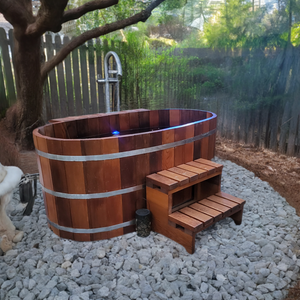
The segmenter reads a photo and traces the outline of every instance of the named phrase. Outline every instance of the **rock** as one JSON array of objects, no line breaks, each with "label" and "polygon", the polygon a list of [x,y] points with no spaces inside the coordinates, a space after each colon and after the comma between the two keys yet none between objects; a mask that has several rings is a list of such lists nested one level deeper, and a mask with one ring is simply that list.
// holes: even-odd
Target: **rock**
[{"label": "rock", "polygon": [[44,288],[38,296],[38,299],[42,300],[44,299],[50,294],[51,290],[52,289]]},{"label": "rock", "polygon": [[110,293],[109,288],[108,288],[104,286],[105,287],[103,287],[99,289],[97,294],[101,297],[108,297],[109,293]]},{"label": "rock", "polygon": [[203,283],[202,281],[201,286],[200,288],[202,293],[206,293],[206,291],[207,291],[209,286],[207,286],[209,285],[204,282]]},{"label": "rock", "polygon": [[24,299],[25,300],[35,300],[36,298],[35,294],[33,293],[28,293]]},{"label": "rock", "polygon": [[54,300],[69,300],[69,296],[68,293],[67,293],[64,291],[60,292],[57,296],[55,296]]},{"label": "rock", "polygon": [[8,279],[11,279],[16,276],[17,272],[16,268],[12,267],[10,267],[6,272]]},{"label": "rock", "polygon": [[284,263],[279,263],[277,266],[278,269],[285,272],[286,271],[288,270],[288,265],[287,265]]},{"label": "rock", "polygon": [[32,279],[29,279],[28,285],[28,289],[31,290],[32,290],[35,285],[36,285],[36,281]]},{"label": "rock", "polygon": [[83,265],[81,261],[74,261],[72,265],[72,268],[73,270],[76,269],[79,271],[81,270]]},{"label": "rock", "polygon": [[274,253],[275,248],[274,247],[272,244],[268,244],[264,246],[263,245],[261,252],[262,252],[262,256],[265,257],[272,257]]},{"label": "rock", "polygon": [[66,269],[70,267],[71,267],[72,263],[70,261],[66,261],[60,266],[65,269]]},{"label": "rock", "polygon": [[137,256],[141,265],[142,264],[148,265],[150,262],[152,258],[152,256],[147,249],[142,249],[137,252]]},{"label": "rock", "polygon": [[12,241],[14,242],[12,243],[17,243],[21,241],[24,235],[24,232],[22,231],[16,231],[16,235],[14,237]]},{"label": "rock", "polygon": [[9,239],[6,235],[3,235],[1,239],[0,246],[1,249],[4,253],[7,252],[12,249],[13,245],[12,241],[10,240]]},{"label": "rock", "polygon": [[106,253],[104,248],[101,248],[97,250],[97,255],[99,259],[100,257],[100,259],[105,257]]},{"label": "rock", "polygon": [[24,288],[20,291],[19,296],[19,297],[23,299],[29,294],[31,293],[25,288]]}]

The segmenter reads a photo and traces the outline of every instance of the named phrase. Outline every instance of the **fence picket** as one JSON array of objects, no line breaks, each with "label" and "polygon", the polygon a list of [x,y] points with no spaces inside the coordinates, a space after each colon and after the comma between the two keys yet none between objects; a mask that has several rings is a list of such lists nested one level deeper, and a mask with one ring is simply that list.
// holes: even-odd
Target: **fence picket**
[{"label": "fence picket", "polygon": [[[65,117],[68,116],[68,112],[67,99],[66,92],[65,79],[63,62],[56,66],[57,72],[57,76],[59,91],[59,101],[60,107],[61,117]],[[56,35],[55,38],[55,47],[56,53],[62,48],[61,39],[59,35]]]},{"label": "fence picket", "polygon": [[89,94],[89,90],[88,92],[89,86],[88,76],[87,69],[87,57],[86,59],[87,49],[85,44],[79,47],[80,65],[81,78],[82,86],[82,92],[83,106],[84,114],[86,114],[90,113]]},{"label": "fence picket", "polygon": [[[64,62],[65,64],[65,70],[66,74],[65,79],[66,77],[67,95],[68,115],[71,116],[75,115],[74,104],[74,100],[73,83],[73,79],[71,63],[71,57],[72,53],[66,57],[66,58]],[[66,35],[63,40],[63,44],[67,44],[70,40]]]},{"label": "fence picket", "polygon": [[[102,52],[100,42],[100,38],[96,39],[96,62],[97,78],[103,78],[102,61]],[[98,92],[98,100],[99,112],[105,112],[104,90],[104,85],[102,84],[97,84]]]},{"label": "fence picket", "polygon": [[9,108],[9,102],[6,96],[5,91],[4,78],[2,70],[2,66],[1,55],[0,57],[0,117],[4,116],[5,111]]},{"label": "fence picket", "polygon": [[[60,115],[60,109],[59,104],[58,93],[56,75],[56,69],[54,69],[49,72],[48,78],[49,78],[50,85],[49,89],[51,97],[51,110],[54,116],[59,115]],[[52,58],[54,55],[54,47],[52,41],[52,37],[49,33],[45,35],[46,39],[46,44],[47,56],[48,60]]]},{"label": "fence picket", "polygon": [[4,69],[4,80],[6,84],[7,97],[10,105],[14,103],[16,99],[14,80],[12,71],[12,67],[9,49],[9,45],[5,30],[2,28],[0,28],[0,46],[2,50],[1,52]]},{"label": "fence picket", "polygon": [[90,94],[91,108],[91,112],[98,112],[98,108],[96,86],[95,64],[95,51],[94,47],[93,42],[94,41],[90,40],[88,42],[88,64],[89,74]]},{"label": "fence picket", "polygon": [[82,115],[83,113],[83,109],[81,93],[81,89],[79,63],[78,48],[76,48],[76,49],[72,51],[72,63],[73,67],[74,85],[75,96],[76,110],[76,115]]}]

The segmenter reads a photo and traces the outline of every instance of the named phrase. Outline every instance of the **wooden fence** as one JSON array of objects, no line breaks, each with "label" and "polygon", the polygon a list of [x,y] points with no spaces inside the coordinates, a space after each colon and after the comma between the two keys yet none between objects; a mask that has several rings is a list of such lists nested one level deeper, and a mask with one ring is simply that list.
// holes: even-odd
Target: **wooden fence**
[{"label": "wooden fence", "polygon": [[[242,51],[223,52],[204,49],[178,49],[164,55],[158,52],[141,53],[138,46],[128,50],[128,43],[120,43],[108,45],[102,44],[96,39],[76,49],[60,64],[50,72],[44,87],[43,116],[44,120],[72,115],[88,114],[105,111],[103,86],[96,82],[97,74],[103,78],[103,58],[105,53],[110,50],[116,51],[121,59],[123,74],[121,85],[121,110],[139,108],[159,109],[164,108],[189,108],[210,110],[218,113],[218,131],[220,135],[240,142],[268,148],[293,156],[300,156],[300,102],[298,98],[300,83],[300,57],[298,48],[284,49],[269,53]],[[0,113],[15,102],[16,96],[11,56],[12,32],[7,39],[4,29],[0,29]],[[65,36],[62,42],[59,36],[53,38],[50,34],[46,34],[43,41],[44,54],[48,60],[69,40]],[[211,70],[219,69],[224,74],[220,88],[216,89],[217,74],[211,77],[198,71],[208,66],[214,66]],[[213,84],[209,91],[209,84]]]}]

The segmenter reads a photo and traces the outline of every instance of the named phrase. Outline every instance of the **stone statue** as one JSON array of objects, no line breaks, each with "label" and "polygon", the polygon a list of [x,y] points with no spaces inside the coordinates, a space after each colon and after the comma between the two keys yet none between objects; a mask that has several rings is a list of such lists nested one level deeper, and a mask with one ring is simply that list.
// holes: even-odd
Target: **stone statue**
[{"label": "stone statue", "polygon": [[0,248],[5,252],[13,248],[13,242],[17,242],[21,240],[24,233],[20,231],[17,231],[11,220],[9,218],[6,213],[6,208],[12,198],[13,191],[18,185],[23,174],[22,170],[20,168],[13,166],[3,166],[0,162],[0,238],[1,236]]}]

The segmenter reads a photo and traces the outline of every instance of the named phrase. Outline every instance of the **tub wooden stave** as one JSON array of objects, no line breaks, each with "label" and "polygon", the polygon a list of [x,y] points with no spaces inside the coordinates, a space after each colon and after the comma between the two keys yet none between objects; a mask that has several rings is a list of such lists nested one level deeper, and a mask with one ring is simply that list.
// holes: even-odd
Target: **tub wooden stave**
[{"label": "tub wooden stave", "polygon": [[[50,229],[61,237],[79,241],[89,241],[109,238],[134,231],[134,221],[136,209],[145,207],[145,190],[143,186],[147,175],[202,157],[210,160],[214,156],[215,144],[216,115],[209,112],[190,110],[161,110],[151,111],[143,110],[139,111],[122,112],[106,115],[100,114],[53,123],[37,129],[33,132],[35,145],[37,150],[40,179],[43,189],[45,205]],[[93,135],[106,134],[115,130],[122,131],[141,128],[155,128],[157,127],[168,127],[164,129],[116,137],[92,138],[82,138]],[[45,153],[66,156],[86,157],[93,155],[101,156],[100,160],[84,161],[65,161],[44,157]],[[180,144],[170,148],[154,151],[146,151],[154,147],[179,142],[211,132],[210,136],[184,144]],[[136,150],[141,151],[142,154],[127,155]],[[118,158],[112,158],[111,154],[117,154]],[[81,195],[81,199],[76,199],[75,195]],[[109,191],[114,194],[105,197]]]}]

